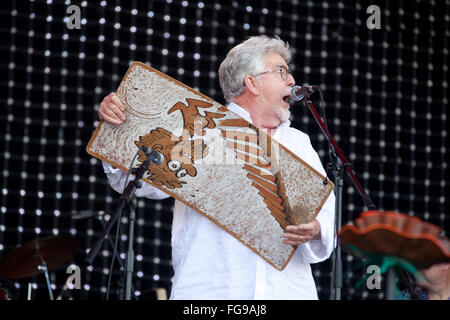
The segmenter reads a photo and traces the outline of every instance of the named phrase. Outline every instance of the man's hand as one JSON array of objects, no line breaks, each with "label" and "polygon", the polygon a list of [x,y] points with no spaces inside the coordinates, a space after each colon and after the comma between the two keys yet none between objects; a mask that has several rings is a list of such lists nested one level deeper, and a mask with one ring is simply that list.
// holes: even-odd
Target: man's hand
[{"label": "man's hand", "polygon": [[120,100],[115,93],[111,93],[103,99],[103,100],[100,104],[98,111],[99,118],[113,124],[117,125],[121,124],[125,121],[124,106]]},{"label": "man's hand", "polygon": [[291,225],[287,226],[283,235],[283,243],[294,245],[297,245],[305,243],[312,239],[320,239],[320,223],[316,220],[311,221],[313,222],[297,225],[299,226]]}]

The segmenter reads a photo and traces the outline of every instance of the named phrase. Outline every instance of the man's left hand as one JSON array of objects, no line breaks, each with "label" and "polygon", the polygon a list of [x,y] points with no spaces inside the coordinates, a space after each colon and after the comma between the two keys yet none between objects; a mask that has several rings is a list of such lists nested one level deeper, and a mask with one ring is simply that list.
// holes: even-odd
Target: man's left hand
[{"label": "man's left hand", "polygon": [[294,245],[299,245],[307,242],[313,239],[320,239],[320,223],[316,220],[311,221],[313,222],[297,225],[299,226],[291,225],[287,226],[283,235],[283,243]]}]

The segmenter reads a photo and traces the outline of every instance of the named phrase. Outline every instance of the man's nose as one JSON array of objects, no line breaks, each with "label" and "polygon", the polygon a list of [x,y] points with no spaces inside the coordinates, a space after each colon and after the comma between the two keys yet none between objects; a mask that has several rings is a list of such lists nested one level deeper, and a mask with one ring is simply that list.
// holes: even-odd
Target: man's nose
[{"label": "man's nose", "polygon": [[289,72],[287,80],[285,81],[287,81],[287,85],[291,87],[295,85],[295,80],[292,74],[290,73]]}]

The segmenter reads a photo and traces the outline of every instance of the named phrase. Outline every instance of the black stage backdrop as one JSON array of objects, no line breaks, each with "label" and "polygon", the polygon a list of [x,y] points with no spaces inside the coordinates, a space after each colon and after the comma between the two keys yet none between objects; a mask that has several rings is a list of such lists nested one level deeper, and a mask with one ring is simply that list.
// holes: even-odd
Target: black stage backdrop
[{"label": "black stage backdrop", "polygon": [[[55,296],[77,299],[105,299],[113,250],[106,242],[91,267],[84,262],[86,255],[103,230],[104,221],[96,216],[85,219],[73,219],[73,215],[87,211],[113,213],[119,195],[109,187],[100,162],[86,153],[85,148],[98,122],[97,109],[103,97],[116,89],[131,62],[140,60],[224,104],[217,76],[219,64],[229,49],[249,36],[260,34],[277,35],[289,42],[295,54],[292,66],[297,83],[320,85],[323,92],[330,131],[352,164],[363,186],[378,208],[414,215],[450,231],[448,148],[448,63],[450,2],[446,0],[415,1],[303,1],[299,0],[225,1],[139,1],[135,0],[75,1],[2,1],[0,12],[1,56],[0,170],[1,184],[0,235],[0,258],[18,246],[32,240],[57,235],[67,235],[79,238],[81,247],[71,260],[49,273]],[[173,200],[156,201],[139,198],[134,243],[135,255],[134,290],[141,299],[154,299],[156,287],[170,290],[172,276],[170,240]],[[357,260],[343,253],[345,273],[342,299],[384,299],[383,290],[371,290],[357,284],[366,273]],[[292,122],[295,127],[308,133],[324,164],[328,163],[328,150],[325,140],[308,110],[298,103],[293,108]],[[28,283],[32,285],[32,299],[49,299],[44,275],[12,280],[18,299],[27,299]],[[343,201],[343,224],[353,220],[366,209],[354,188],[346,180]],[[329,260],[313,266],[320,299],[329,299],[331,264]],[[81,289],[61,291],[72,263],[81,269]],[[118,299],[123,280],[116,263],[112,276],[110,299]],[[371,4],[380,7],[380,29],[369,29]],[[123,258],[127,243],[127,219],[123,218],[118,254]],[[80,9],[80,28],[68,28],[74,21],[66,9],[75,4]]]}]

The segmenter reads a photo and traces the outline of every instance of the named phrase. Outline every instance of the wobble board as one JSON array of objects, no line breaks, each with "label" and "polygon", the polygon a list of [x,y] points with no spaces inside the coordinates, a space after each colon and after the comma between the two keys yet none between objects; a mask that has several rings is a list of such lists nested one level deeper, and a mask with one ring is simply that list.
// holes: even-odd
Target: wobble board
[{"label": "wobble board", "polygon": [[[298,247],[282,243],[282,235],[287,225],[305,223],[312,221],[333,189],[333,182],[323,183],[326,178],[289,150],[267,135],[217,102],[159,71],[139,62],[133,62],[116,91],[125,107],[126,122],[118,126],[102,121],[98,125],[86,149],[89,154],[127,172],[134,155],[144,145],[162,153],[165,161],[159,166],[151,165],[143,180],[192,208],[221,227],[279,270],[283,270]],[[146,159],[144,152],[139,151],[137,167]]]}]

